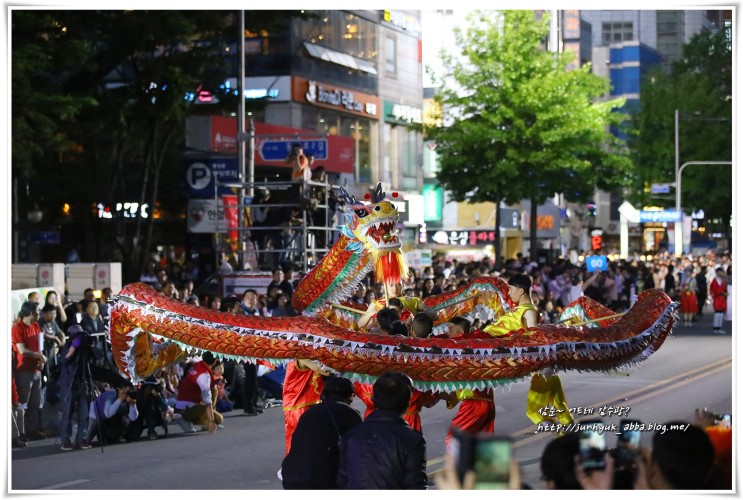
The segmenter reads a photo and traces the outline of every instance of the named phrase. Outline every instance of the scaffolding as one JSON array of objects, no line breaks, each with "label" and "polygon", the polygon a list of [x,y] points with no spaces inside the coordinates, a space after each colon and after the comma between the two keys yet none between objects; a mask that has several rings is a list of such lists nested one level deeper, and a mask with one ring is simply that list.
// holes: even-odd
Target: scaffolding
[{"label": "scaffolding", "polygon": [[[214,199],[218,207],[222,193],[226,188],[238,193],[238,203],[234,205],[224,205],[224,224],[219,224],[213,238],[217,254],[231,252],[237,253],[237,262],[243,263],[244,270],[269,270],[289,264],[293,264],[295,270],[306,272],[323,258],[337,237],[333,221],[335,211],[334,202],[337,198],[334,191],[338,186],[325,182],[301,181],[222,182],[216,179],[214,185]],[[271,225],[256,225],[253,209],[277,210],[287,219]],[[267,189],[273,196],[284,191],[282,202],[254,203],[260,189]],[[237,232],[236,250],[226,248],[230,232]],[[237,210],[236,224],[228,221],[227,210]],[[290,220],[292,209],[296,209],[299,216],[293,225]],[[240,193],[253,192],[254,197],[240,199]],[[276,222],[276,213],[267,219]],[[321,189],[321,198],[314,196]],[[318,246],[324,240],[325,245]]]}]

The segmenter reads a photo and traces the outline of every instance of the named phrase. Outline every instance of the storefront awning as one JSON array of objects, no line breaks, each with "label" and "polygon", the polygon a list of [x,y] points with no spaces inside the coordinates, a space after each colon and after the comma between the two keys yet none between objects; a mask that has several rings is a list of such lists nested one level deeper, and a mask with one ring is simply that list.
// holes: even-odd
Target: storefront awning
[{"label": "storefront awning", "polygon": [[376,68],[370,63],[361,59],[352,56],[310,43],[305,41],[304,45],[310,55],[319,59],[347,67],[376,75],[378,74]]}]

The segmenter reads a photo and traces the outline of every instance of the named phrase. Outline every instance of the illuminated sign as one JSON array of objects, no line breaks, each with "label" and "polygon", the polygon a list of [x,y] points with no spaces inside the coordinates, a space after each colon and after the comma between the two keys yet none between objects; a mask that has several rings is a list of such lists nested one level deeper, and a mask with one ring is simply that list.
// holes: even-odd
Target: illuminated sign
[{"label": "illuminated sign", "polygon": [[384,113],[385,121],[393,123],[408,124],[414,123],[418,124],[422,123],[422,109],[403,104],[384,101]]},{"label": "illuminated sign", "polygon": [[473,246],[481,246],[495,242],[495,231],[477,230],[437,230],[430,239],[436,243],[446,245]]},{"label": "illuminated sign", "polygon": [[113,219],[114,217],[133,218],[141,217],[145,219],[150,217],[149,211],[149,204],[145,203],[140,205],[138,202],[126,202],[122,203],[116,203],[114,210],[109,206],[102,203],[95,204],[98,219]]},{"label": "illuminated sign", "polygon": [[410,32],[418,36],[421,32],[421,28],[420,21],[415,17],[399,11],[384,10],[383,19],[384,21]]},{"label": "illuminated sign", "polygon": [[346,112],[370,118],[378,118],[379,97],[339,87],[329,85],[312,80],[307,80],[294,76],[292,83],[292,96],[294,101],[308,103],[313,105]]},{"label": "illuminated sign", "polygon": [[[246,100],[260,99],[264,99],[272,101],[289,101],[291,94],[291,77],[287,76],[279,77],[248,77],[244,78],[243,94]],[[229,78],[219,87],[224,91],[237,96],[239,93],[237,78]]]},{"label": "illuminated sign", "polygon": [[593,251],[597,251],[602,248],[603,240],[602,236],[603,232],[600,228],[595,230],[591,231],[591,243]]},{"label": "illuminated sign", "polygon": [[682,220],[682,212],[675,210],[640,210],[640,218],[639,222],[643,223],[654,222],[677,222]]}]

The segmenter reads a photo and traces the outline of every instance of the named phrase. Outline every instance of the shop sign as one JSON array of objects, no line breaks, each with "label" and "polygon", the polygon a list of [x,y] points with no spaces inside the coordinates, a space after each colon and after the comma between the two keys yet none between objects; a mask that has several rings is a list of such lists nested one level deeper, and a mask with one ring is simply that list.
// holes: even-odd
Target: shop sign
[{"label": "shop sign", "polygon": [[675,210],[642,210],[640,213],[640,223],[657,222],[676,222],[681,221],[682,217],[681,216],[682,212]]},{"label": "shop sign", "polygon": [[292,83],[293,99],[298,102],[308,103],[317,106],[354,114],[370,118],[378,119],[380,101],[378,97],[332,85],[318,82],[314,80],[307,80],[294,76]]},{"label": "shop sign", "polygon": [[421,35],[421,25],[419,20],[415,17],[399,11],[388,10],[384,10],[383,16],[383,20],[408,32],[417,36]]},{"label": "shop sign", "polygon": [[392,101],[384,101],[384,115],[385,121],[392,123],[409,124],[422,124],[422,109],[403,104],[391,102]]},{"label": "shop sign", "polygon": [[494,243],[496,238],[495,231],[477,230],[437,230],[431,238],[436,243],[446,245],[473,246],[481,246]]}]

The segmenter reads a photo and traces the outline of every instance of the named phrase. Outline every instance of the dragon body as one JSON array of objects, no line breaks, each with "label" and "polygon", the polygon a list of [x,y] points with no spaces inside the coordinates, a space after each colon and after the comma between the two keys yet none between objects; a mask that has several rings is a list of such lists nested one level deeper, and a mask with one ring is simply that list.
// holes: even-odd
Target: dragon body
[{"label": "dragon body", "polygon": [[[367,273],[374,271],[377,279],[389,285],[399,283],[408,272],[396,230],[398,213],[378,186],[368,206],[343,193],[352,209],[339,229],[341,236],[323,260],[299,283],[291,303],[303,312],[302,316],[278,318],[234,315],[171,300],[142,283],[129,284],[116,296],[110,319],[110,341],[117,366],[128,376],[137,381],[193,353],[209,351],[221,358],[252,362],[263,359],[279,365],[294,359],[312,359],[336,373],[366,383],[385,373],[398,370],[409,375],[418,388],[436,391],[495,387],[545,369],[606,371],[630,365],[645,359],[660,347],[676,322],[678,305],[660,290],[645,290],[625,315],[582,326],[546,325],[516,331],[505,337],[487,339],[409,338],[356,332],[355,324],[362,313],[332,307],[350,296]],[[454,291],[427,299],[424,304],[438,312],[434,331],[441,331],[452,316],[458,315],[485,320],[496,318],[509,310],[506,282],[496,277],[481,277]],[[569,307],[575,321],[605,318],[614,312],[583,296]]]}]

